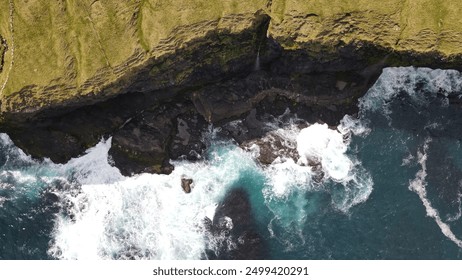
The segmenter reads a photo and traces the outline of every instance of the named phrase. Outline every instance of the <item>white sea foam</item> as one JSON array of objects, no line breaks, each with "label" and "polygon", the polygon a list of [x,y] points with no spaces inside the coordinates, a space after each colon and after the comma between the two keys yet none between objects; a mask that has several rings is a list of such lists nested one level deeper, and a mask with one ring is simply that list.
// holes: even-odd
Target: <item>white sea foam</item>
[{"label": "white sea foam", "polygon": [[309,165],[313,163],[319,163],[321,164],[326,176],[337,182],[341,182],[349,179],[348,177],[351,173],[353,163],[346,154],[347,146],[343,139],[343,135],[337,131],[328,128],[327,124],[320,125],[316,123],[302,130],[297,138],[297,150],[300,156],[299,162],[305,165]]},{"label": "white sea foam", "polygon": [[455,70],[442,70],[438,69],[434,70],[429,68],[401,67],[395,68],[385,68],[373,87],[371,87],[365,96],[359,99],[359,107],[362,112],[369,111],[378,111],[388,116],[391,112],[387,104],[400,93],[404,93],[411,97],[414,102],[422,102],[425,98],[420,89],[422,89],[428,94],[441,94],[446,96],[453,94],[460,96],[462,89],[462,74]]},{"label": "white sea foam", "polygon": [[39,199],[41,192],[56,180],[60,179],[59,174],[53,171],[53,167],[56,166],[50,160],[46,159],[41,161],[32,159],[31,157],[25,154],[22,150],[15,146],[7,134],[0,133],[0,146],[4,160],[0,168],[0,189],[5,189],[8,197],[8,200],[15,201],[18,199],[27,199],[31,201]]},{"label": "white sea foam", "polygon": [[[3,165],[8,167],[11,164],[10,159],[13,160],[20,161],[24,164],[31,164],[36,163],[31,157],[27,155],[20,149],[15,146],[11,139],[8,135],[4,133],[0,133],[0,144],[6,157],[6,161]],[[48,162],[50,161],[46,161],[44,162]]]},{"label": "white sea foam", "polygon": [[462,248],[462,240],[458,239],[455,235],[451,230],[450,226],[444,222],[441,218],[437,209],[433,208],[431,203],[427,197],[427,193],[426,188],[427,184],[425,180],[427,175],[427,166],[426,168],[427,154],[428,146],[431,140],[429,137],[425,142],[422,151],[418,151],[418,162],[421,166],[421,168],[416,174],[416,178],[409,182],[409,189],[417,194],[422,202],[425,208],[427,216],[433,218],[439,227],[442,233],[459,247]]},{"label": "white sea foam", "polygon": [[[49,255],[61,259],[97,259],[128,258],[151,259],[197,259],[205,256],[205,250],[221,243],[232,249],[236,246],[226,235],[212,237],[204,227],[204,219],[213,220],[215,209],[228,188],[236,184],[245,172],[262,173],[268,179],[268,187],[262,191],[269,210],[273,212],[275,221],[284,224],[298,224],[291,229],[302,239],[301,227],[306,219],[307,201],[304,195],[306,191],[329,191],[329,181],[344,184],[344,199],[333,199],[334,206],[343,212],[366,199],[372,190],[371,176],[360,167],[357,160],[346,154],[348,143],[343,140],[344,134],[319,124],[312,125],[304,132],[292,124],[285,128],[276,129],[273,133],[282,139],[283,145],[300,152],[303,158],[298,163],[289,158],[280,158],[263,170],[254,161],[258,148],[247,153],[235,146],[223,143],[210,147],[208,159],[194,163],[183,161],[174,162],[175,169],[171,175],[142,174],[128,178],[121,175],[118,169],[108,164],[108,151],[112,142],[103,140],[83,156],[72,160],[64,165],[50,165],[56,174],[67,177],[74,182],[72,187],[60,189],[56,192],[66,211],[57,215]],[[312,178],[320,173],[305,165],[314,155],[318,158],[325,174],[322,182],[317,182]],[[193,178],[194,186],[191,194],[185,194],[180,186],[183,177]],[[211,143],[216,130],[211,128],[206,140]],[[232,219],[226,221],[226,228],[234,227]],[[352,133],[353,129],[346,127],[343,133]],[[313,137],[322,137],[317,143]]]},{"label": "white sea foam", "polygon": [[198,183],[191,195],[185,195],[180,186],[181,174],[178,174],[179,169],[176,174],[168,176],[143,174],[117,183],[106,185],[83,185],[79,195],[68,198],[75,201],[73,212],[74,220],[64,216],[58,219],[56,229],[55,242],[50,252],[54,257],[66,259],[99,259],[122,258],[177,259],[199,259],[205,248],[203,236],[202,221],[206,214],[206,208],[215,202],[214,197],[219,190],[208,190],[203,193]]},{"label": "white sea foam", "polygon": [[311,188],[312,178],[312,172],[310,168],[296,164],[291,158],[283,160],[274,162],[269,166],[265,170],[266,177],[269,179],[269,186],[272,192],[267,192],[267,199],[281,199],[285,198],[291,194],[295,189],[305,190]]},{"label": "white sea foam", "polygon": [[[459,192],[456,200],[458,205],[458,209],[457,213],[456,213],[452,215],[448,215],[447,221],[449,222],[453,222],[459,220],[462,216],[462,194]],[[461,184],[461,182],[459,182],[459,187]]]},{"label": "white sea foam", "polygon": [[[282,153],[275,161],[264,169],[267,180],[267,185],[263,190],[266,205],[274,216],[268,225],[268,230],[271,236],[283,244],[289,252],[305,242],[303,230],[305,225],[311,214],[315,213],[320,206],[314,201],[307,198],[306,193],[311,192],[329,193],[332,198],[332,207],[344,213],[348,213],[350,208],[367,200],[373,190],[373,182],[369,173],[362,167],[360,162],[355,155],[348,152],[352,134],[362,136],[368,135],[369,129],[359,121],[350,116],[346,116],[337,130],[329,128],[326,124],[313,124],[301,130],[297,125],[289,124],[273,131],[271,135],[278,135],[277,139],[284,137],[283,148],[278,151]],[[294,154],[285,154],[292,149],[297,149],[298,158],[294,158]],[[272,141],[271,137],[265,137],[265,141]]]},{"label": "white sea foam", "polygon": [[[53,242],[48,254],[61,259],[100,259],[123,258],[152,259],[198,259],[203,257],[207,247],[203,222],[205,218],[213,219],[216,206],[223,196],[227,188],[233,185],[244,170],[255,168],[253,160],[238,148],[212,151],[211,161],[198,163],[176,162],[174,172],[169,175],[142,174],[128,178],[122,177],[117,169],[112,167],[106,162],[109,142],[102,141],[84,156],[74,160],[64,167],[78,171],[74,175],[78,181],[84,182],[77,191],[65,191],[60,193],[62,201],[71,207],[68,215],[59,215],[56,220]],[[185,194],[181,187],[181,178],[186,177],[194,179],[194,188],[190,194]],[[226,225],[233,226],[230,219]]]},{"label": "white sea foam", "polygon": [[337,130],[345,137],[345,136],[349,136],[351,134],[362,137],[366,137],[371,131],[371,130],[368,126],[368,122],[365,120],[356,118],[347,114],[340,120],[340,124],[337,126]]},{"label": "white sea foam", "polygon": [[115,167],[108,164],[108,152],[111,146],[111,138],[107,139],[108,140],[103,139],[95,146],[87,150],[85,155],[72,159],[67,163],[63,165],[56,165],[55,169],[58,169],[60,173],[67,174],[77,179],[80,184],[108,184],[120,181],[124,179],[119,170]]},{"label": "white sea foam", "polygon": [[414,157],[412,154],[409,154],[409,155],[404,158],[403,157],[402,164],[400,165],[405,166],[410,166],[413,162],[415,158]]}]

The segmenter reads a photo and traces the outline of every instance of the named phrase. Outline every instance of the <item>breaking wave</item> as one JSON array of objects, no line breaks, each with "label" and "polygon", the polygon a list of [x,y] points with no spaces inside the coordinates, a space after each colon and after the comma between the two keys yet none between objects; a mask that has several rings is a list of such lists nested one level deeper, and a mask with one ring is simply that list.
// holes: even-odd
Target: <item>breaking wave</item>
[{"label": "breaking wave", "polygon": [[[241,145],[223,137],[213,126],[203,133],[208,146],[206,154],[197,162],[182,160],[172,162],[176,169],[169,175],[143,174],[126,177],[107,161],[112,139],[103,140],[84,155],[65,164],[55,164],[48,160],[35,161],[13,145],[7,135],[0,133],[0,220],[14,220],[22,210],[25,214],[19,218],[31,222],[39,215],[46,215],[51,228],[39,234],[46,241],[46,255],[58,259],[204,259],[224,244],[232,251],[242,240],[230,240],[229,232],[240,227],[238,220],[224,215],[218,222],[223,231],[218,234],[211,232],[210,225],[217,221],[214,217],[227,193],[238,187],[249,195],[251,216],[256,220],[257,233],[263,236],[267,246],[277,251],[269,257],[276,258],[281,254],[304,251],[323,253],[322,257],[344,257],[361,258],[361,250],[349,248],[354,233],[369,238],[371,257],[397,257],[387,252],[398,248],[377,242],[382,236],[367,236],[367,232],[377,220],[393,224],[396,219],[383,218],[401,213],[396,209],[410,202],[400,197],[408,195],[417,200],[413,214],[425,212],[431,225],[438,224],[437,238],[448,239],[462,249],[462,242],[459,238],[462,189],[458,188],[459,181],[451,182],[454,173],[447,175],[447,188],[435,187],[442,171],[435,168],[449,162],[456,173],[462,166],[452,148],[460,146],[456,120],[460,114],[451,105],[457,102],[462,91],[462,76],[458,71],[408,67],[385,69],[376,83],[359,102],[359,114],[355,116],[346,115],[335,128],[322,123],[308,123],[287,112],[283,117],[264,122],[267,133],[261,138]],[[440,150],[449,151],[448,161],[436,160],[437,152],[431,152],[430,143],[437,148],[443,144]],[[19,220],[7,234],[13,236],[27,226]],[[186,194],[181,185],[184,178],[192,179],[191,192]],[[390,189],[398,193],[395,201],[384,201]],[[400,178],[381,178],[390,170],[399,174]],[[446,202],[441,197],[449,198],[452,209],[442,209]],[[318,256],[301,254],[295,257],[314,258]],[[230,124],[239,129],[240,120]],[[386,226],[375,225],[383,231],[389,230]],[[344,256],[336,252],[346,247]],[[30,212],[25,211],[31,205],[36,205]],[[412,232],[412,227],[401,230]],[[389,120],[380,124],[380,118]],[[395,234],[399,244],[404,243]],[[423,205],[415,198],[416,193]],[[343,229],[352,235],[343,234]],[[365,214],[359,211],[372,211]]]}]

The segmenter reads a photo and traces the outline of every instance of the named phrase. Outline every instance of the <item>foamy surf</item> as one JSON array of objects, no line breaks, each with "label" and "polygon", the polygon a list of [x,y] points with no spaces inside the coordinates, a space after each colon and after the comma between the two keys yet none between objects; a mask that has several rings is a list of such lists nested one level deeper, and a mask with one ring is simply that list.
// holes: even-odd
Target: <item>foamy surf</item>
[{"label": "foamy surf", "polygon": [[[401,94],[405,94],[412,98],[414,102],[422,104],[426,102],[425,100],[427,95],[431,95],[435,96],[439,94],[447,97],[454,94],[460,97],[462,90],[462,74],[455,70],[444,70],[438,69],[434,70],[429,68],[401,67],[385,68],[373,87],[370,88],[365,96],[359,99],[359,107],[361,112],[380,112],[388,117],[391,113],[389,106],[390,101],[394,99]],[[447,99],[444,104],[448,103]]]},{"label": "foamy surf", "polygon": [[362,168],[360,162],[353,153],[348,153],[351,134],[365,136],[369,129],[362,126],[359,121],[347,115],[337,129],[331,129],[325,124],[310,124],[305,128],[301,129],[293,125],[288,125],[283,129],[279,129],[279,136],[290,135],[284,138],[288,143],[284,144],[289,148],[296,147],[298,158],[294,159],[286,155],[281,155],[272,164],[265,168],[265,173],[269,179],[269,190],[265,191],[276,197],[287,197],[293,190],[310,191],[330,191],[329,186],[336,183],[343,185],[345,189],[345,200],[336,205],[338,209],[346,212],[351,207],[358,203],[365,201],[372,191],[373,182],[367,171]]},{"label": "foamy surf", "polygon": [[[263,194],[266,206],[273,216],[268,226],[268,230],[272,237],[285,246],[285,250],[289,251],[296,250],[297,246],[305,244],[304,228],[316,212],[317,202],[307,197],[308,193],[323,193],[331,196],[331,206],[342,213],[348,214],[352,207],[366,201],[372,192],[373,188],[373,181],[371,175],[362,166],[360,161],[349,147],[352,135],[365,137],[370,130],[360,122],[362,121],[350,116],[345,116],[340,125],[333,129],[324,124],[314,123],[300,126],[293,123],[293,119],[288,122],[282,122],[278,120],[268,125],[274,129],[265,136],[262,141],[271,144],[274,152],[279,155],[271,164],[262,167],[267,181]],[[259,148],[254,148],[255,156],[258,157]]]},{"label": "foamy surf", "polygon": [[[238,148],[218,147],[210,152],[211,157],[207,162],[191,163],[184,161],[174,162],[175,169],[171,175],[142,174],[128,178],[121,176],[118,170],[106,163],[109,142],[103,141],[81,158],[71,161],[67,167],[73,169],[77,180],[84,182],[78,189],[58,194],[65,205],[72,205],[65,215],[57,215],[53,241],[49,254],[55,258],[64,259],[197,259],[205,258],[205,252],[209,245],[205,243],[208,232],[204,229],[204,219],[213,220],[215,208],[229,187],[233,186],[245,170],[255,168],[253,160]],[[191,194],[186,194],[181,187],[181,180],[184,176],[193,179],[194,186]],[[94,185],[88,182],[99,182]]]},{"label": "foamy surf", "polygon": [[428,146],[431,140],[430,138],[427,138],[421,151],[418,151],[417,158],[421,168],[416,174],[416,176],[413,180],[409,182],[409,189],[414,192],[418,195],[426,211],[426,215],[434,220],[444,235],[453,242],[459,247],[462,248],[462,240],[458,239],[454,233],[451,230],[450,226],[443,221],[440,216],[438,210],[433,207],[430,201],[427,196],[426,186],[427,186],[426,180],[427,172],[427,168],[426,164],[427,160],[427,154]]},{"label": "foamy surf", "polygon": [[[354,205],[366,201],[372,190],[372,181],[369,174],[361,168],[358,160],[346,154],[348,147],[348,136],[353,131],[345,127],[342,133],[319,124],[315,124],[301,130],[295,125],[275,130],[290,148],[296,148],[301,156],[297,163],[288,158],[281,158],[265,168],[256,164],[256,151],[245,151],[230,143],[213,141],[216,131],[210,128],[205,137],[212,145],[205,160],[194,163],[183,161],[174,162],[175,169],[171,175],[143,174],[131,177],[123,177],[118,170],[110,165],[107,160],[110,140],[102,141],[83,156],[72,160],[65,165],[58,165],[54,167],[77,182],[73,187],[56,192],[65,211],[57,215],[51,246],[48,252],[52,257],[60,259],[198,259],[206,257],[206,250],[214,249],[214,244],[226,243],[225,236],[211,236],[204,227],[204,219],[213,220],[215,208],[228,189],[237,185],[244,174],[252,173],[267,178],[267,187],[244,186],[250,192],[259,192],[274,217],[269,225],[281,222],[286,225],[294,222],[298,225],[289,229],[297,233],[306,221],[306,206],[310,202],[304,198],[303,192],[337,192],[333,197],[333,204],[336,209],[346,212]],[[185,177],[193,179],[194,186],[191,194],[185,194],[181,187],[181,180]],[[310,160],[318,161],[322,169],[315,172],[309,164]],[[330,186],[337,183],[343,185],[344,191],[333,190]],[[324,173],[323,181],[314,181],[313,176]],[[289,196],[295,203],[285,204]],[[293,213],[289,217],[283,213]],[[319,141],[313,141],[317,136]]]},{"label": "foamy surf", "polygon": [[[306,123],[289,112],[263,124],[269,134],[244,148],[231,141],[221,138],[226,134],[211,126],[204,134],[203,141],[210,147],[200,160],[194,163],[183,161],[172,162],[176,169],[169,175],[142,174],[124,178],[109,162],[110,139],[103,140],[84,155],[61,165],[32,159],[15,147],[6,135],[0,133],[0,217],[13,221],[0,235],[1,242],[4,235],[17,236],[18,244],[29,244],[26,222],[19,221],[40,216],[36,224],[46,222],[50,225],[40,236],[44,253],[32,255],[40,258],[72,259],[94,260],[103,259],[201,259],[209,257],[227,257],[225,250],[236,250],[244,240],[230,237],[230,232],[240,228],[239,220],[227,214],[215,218],[223,209],[223,199],[236,188],[242,191],[252,208],[249,216],[272,255],[264,255],[271,258],[396,258],[401,256],[410,258],[455,257],[462,243],[459,238],[461,210],[459,180],[447,189],[433,187],[440,176],[439,161],[434,161],[440,137],[445,137],[443,151],[453,158],[451,176],[456,176],[462,165],[452,145],[458,145],[458,133],[450,133],[449,129],[457,128],[458,112],[451,104],[461,88],[460,73],[453,71],[407,68],[386,69],[375,86],[361,99],[359,117],[345,116],[336,128],[319,123]],[[422,213],[422,204],[429,219],[424,219],[420,228],[430,232],[414,232],[412,227],[401,227],[403,208],[414,216]],[[192,192],[186,195],[181,186],[181,178],[193,178]],[[263,164],[259,157],[269,148],[276,156]],[[445,248],[426,246],[426,241],[440,242],[448,239],[452,241],[440,243]],[[241,120],[228,124],[238,130],[242,128]],[[409,242],[409,236],[425,235],[425,241],[418,238]],[[371,248],[367,251],[360,250],[365,243]],[[27,213],[27,207],[32,204],[37,205]],[[431,139],[421,148],[423,139]],[[415,205],[402,205],[416,200]],[[430,140],[432,149],[427,153]]]}]

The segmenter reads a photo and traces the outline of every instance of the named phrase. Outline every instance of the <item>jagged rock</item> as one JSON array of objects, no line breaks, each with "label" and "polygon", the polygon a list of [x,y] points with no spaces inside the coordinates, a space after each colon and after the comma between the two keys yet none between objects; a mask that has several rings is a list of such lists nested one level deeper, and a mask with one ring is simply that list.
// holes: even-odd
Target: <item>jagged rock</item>
[{"label": "jagged rock", "polygon": [[191,179],[186,178],[182,178],[181,181],[181,186],[185,193],[189,193],[191,192],[191,188],[193,183],[193,180]]},{"label": "jagged rock", "polygon": [[109,152],[116,166],[118,166],[122,174],[129,175],[145,172],[170,174],[173,169],[169,163],[169,159],[167,147],[168,147],[171,135],[174,130],[172,119],[178,112],[171,110],[167,112],[163,109],[158,108],[158,112],[151,112],[147,111],[132,120],[116,132],[113,137],[111,148]]}]

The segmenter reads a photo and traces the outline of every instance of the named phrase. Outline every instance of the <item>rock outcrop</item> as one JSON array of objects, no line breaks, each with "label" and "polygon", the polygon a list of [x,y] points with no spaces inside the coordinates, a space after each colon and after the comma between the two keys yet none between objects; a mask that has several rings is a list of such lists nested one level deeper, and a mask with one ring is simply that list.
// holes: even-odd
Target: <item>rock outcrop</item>
[{"label": "rock outcrop", "polygon": [[36,157],[48,157],[57,162],[63,162],[81,153],[104,136],[113,136],[112,158],[125,174],[147,171],[169,173],[168,159],[181,156],[181,151],[194,150],[193,155],[184,155],[195,159],[202,148],[199,135],[191,135],[192,142],[184,141],[184,129],[177,124],[186,117],[198,120],[193,126],[204,127],[206,122],[219,124],[235,118],[245,117],[256,107],[259,115],[265,110],[278,110],[283,107],[278,101],[284,100],[293,107],[322,118],[330,119],[352,109],[357,98],[366,92],[385,66],[411,65],[462,69],[462,4],[457,0],[394,0],[376,1],[274,0],[230,1],[210,0],[60,1],[47,2],[30,0],[25,3],[13,0],[0,0],[0,76],[1,126],[19,147]]}]

